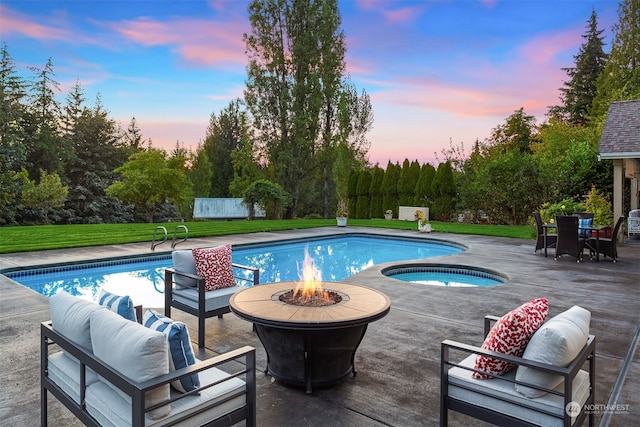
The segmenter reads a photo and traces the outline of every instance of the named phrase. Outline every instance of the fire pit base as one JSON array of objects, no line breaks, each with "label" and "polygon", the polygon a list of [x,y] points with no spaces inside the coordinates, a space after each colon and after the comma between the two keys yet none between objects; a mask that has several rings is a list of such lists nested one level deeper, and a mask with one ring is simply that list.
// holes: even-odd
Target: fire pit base
[{"label": "fire pit base", "polygon": [[368,324],[386,316],[390,309],[390,299],[379,291],[366,287],[333,282],[323,282],[325,290],[339,294],[341,298],[336,304],[323,306],[304,306],[288,304],[280,300],[280,296],[292,290],[297,284],[293,282],[280,282],[255,286],[233,294],[229,301],[230,309],[238,316],[252,323],[267,354],[267,373],[277,380],[288,384],[306,387],[307,393],[311,393],[313,387],[334,384],[355,373],[354,363],[355,353],[366,332]]},{"label": "fire pit base", "polygon": [[366,332],[367,325],[362,325],[331,330],[290,330],[255,324],[257,334],[267,353],[267,373],[277,380],[287,384],[306,387],[306,392],[311,393],[313,387],[330,385],[339,382],[352,373],[355,377],[356,372],[354,364],[355,353]]}]

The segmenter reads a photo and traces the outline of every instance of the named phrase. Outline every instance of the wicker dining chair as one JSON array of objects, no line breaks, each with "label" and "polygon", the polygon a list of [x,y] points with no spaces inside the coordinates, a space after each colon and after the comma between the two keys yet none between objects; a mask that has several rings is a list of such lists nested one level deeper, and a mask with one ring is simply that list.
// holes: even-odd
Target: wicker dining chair
[{"label": "wicker dining chair", "polygon": [[[536,211],[532,213],[536,223],[537,233],[537,239],[535,248],[534,253],[540,250],[545,248],[545,237],[543,223],[540,212]],[[552,248],[556,245],[557,236],[556,234],[546,234],[546,248]]]},{"label": "wicker dining chair", "polygon": [[558,235],[556,245],[555,260],[559,259],[563,255],[569,255],[575,257],[578,263],[581,261],[586,240],[585,238],[579,236],[578,224],[579,220],[578,216],[565,216],[557,215],[555,219]]}]

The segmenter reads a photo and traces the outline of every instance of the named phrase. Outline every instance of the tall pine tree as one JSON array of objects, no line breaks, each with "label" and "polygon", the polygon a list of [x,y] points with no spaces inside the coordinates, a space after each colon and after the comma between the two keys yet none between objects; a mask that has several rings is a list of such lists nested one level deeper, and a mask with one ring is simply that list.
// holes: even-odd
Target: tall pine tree
[{"label": "tall pine tree", "polygon": [[580,47],[578,54],[574,57],[576,66],[562,69],[567,73],[569,80],[564,83],[564,87],[560,89],[562,105],[552,109],[551,113],[558,113],[572,124],[586,124],[590,118],[588,112],[596,95],[596,81],[604,68],[607,57],[603,49],[604,43],[601,35],[604,30],[597,29],[597,15],[594,9],[588,21],[588,28],[587,33],[583,35],[584,42]]},{"label": "tall pine tree", "polygon": [[591,114],[592,118],[597,118],[598,123],[603,123],[610,103],[616,101],[640,99],[640,0],[624,0],[619,4],[618,15],[618,21],[613,27],[613,39],[608,59],[603,72],[599,77],[596,84],[597,90],[597,95],[594,99]]}]

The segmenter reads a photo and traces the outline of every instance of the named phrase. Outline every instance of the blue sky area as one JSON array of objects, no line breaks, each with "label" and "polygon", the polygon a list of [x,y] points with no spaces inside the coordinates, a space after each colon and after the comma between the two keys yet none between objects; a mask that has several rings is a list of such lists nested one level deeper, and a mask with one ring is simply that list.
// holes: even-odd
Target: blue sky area
[{"label": "blue sky area", "polygon": [[[402,162],[405,158],[434,163],[441,150],[462,143],[468,151],[476,139],[483,140],[515,110],[522,108],[542,123],[549,106],[559,104],[559,90],[567,76],[562,67],[572,67],[593,8],[607,44],[611,41],[611,26],[617,21],[617,1],[546,0],[339,0],[347,47],[346,68],[358,90],[365,89],[371,97],[374,113],[374,127],[370,134],[369,161],[386,166],[387,160]],[[153,146],[171,150],[178,140],[192,150],[204,139],[211,114],[218,113],[242,93],[245,84],[247,59],[242,36],[250,31],[247,10],[248,0],[86,0],[64,1],[1,0],[0,5],[0,42],[6,42],[21,76],[31,76],[28,66],[42,68],[50,57],[61,89],[60,102],[77,80],[84,90],[88,106],[94,105],[97,93],[111,116],[125,128],[134,115],[145,139],[151,139]]]}]

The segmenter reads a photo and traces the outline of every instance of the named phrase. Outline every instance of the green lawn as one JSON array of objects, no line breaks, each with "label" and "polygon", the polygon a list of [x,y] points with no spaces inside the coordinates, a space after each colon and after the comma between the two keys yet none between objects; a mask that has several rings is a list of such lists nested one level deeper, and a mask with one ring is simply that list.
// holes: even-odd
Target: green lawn
[{"label": "green lawn", "polygon": [[[126,224],[91,224],[0,227],[0,253],[10,253],[42,250],[144,242],[151,242],[155,227],[161,225],[167,228],[169,241],[173,238],[174,229],[179,225],[184,225],[188,228],[189,238],[193,238],[248,233],[336,226],[335,218],[326,220],[267,220],[245,221],[219,221],[148,224],[144,223]],[[531,226],[508,226],[431,222],[434,231],[448,233],[485,235],[505,237],[531,239],[535,237],[535,229]],[[382,219],[362,220],[349,219],[347,224],[357,226],[413,230],[417,229],[416,222],[394,220],[388,221]],[[184,234],[179,232],[177,238],[181,238]],[[157,235],[162,238],[163,232]]]}]

